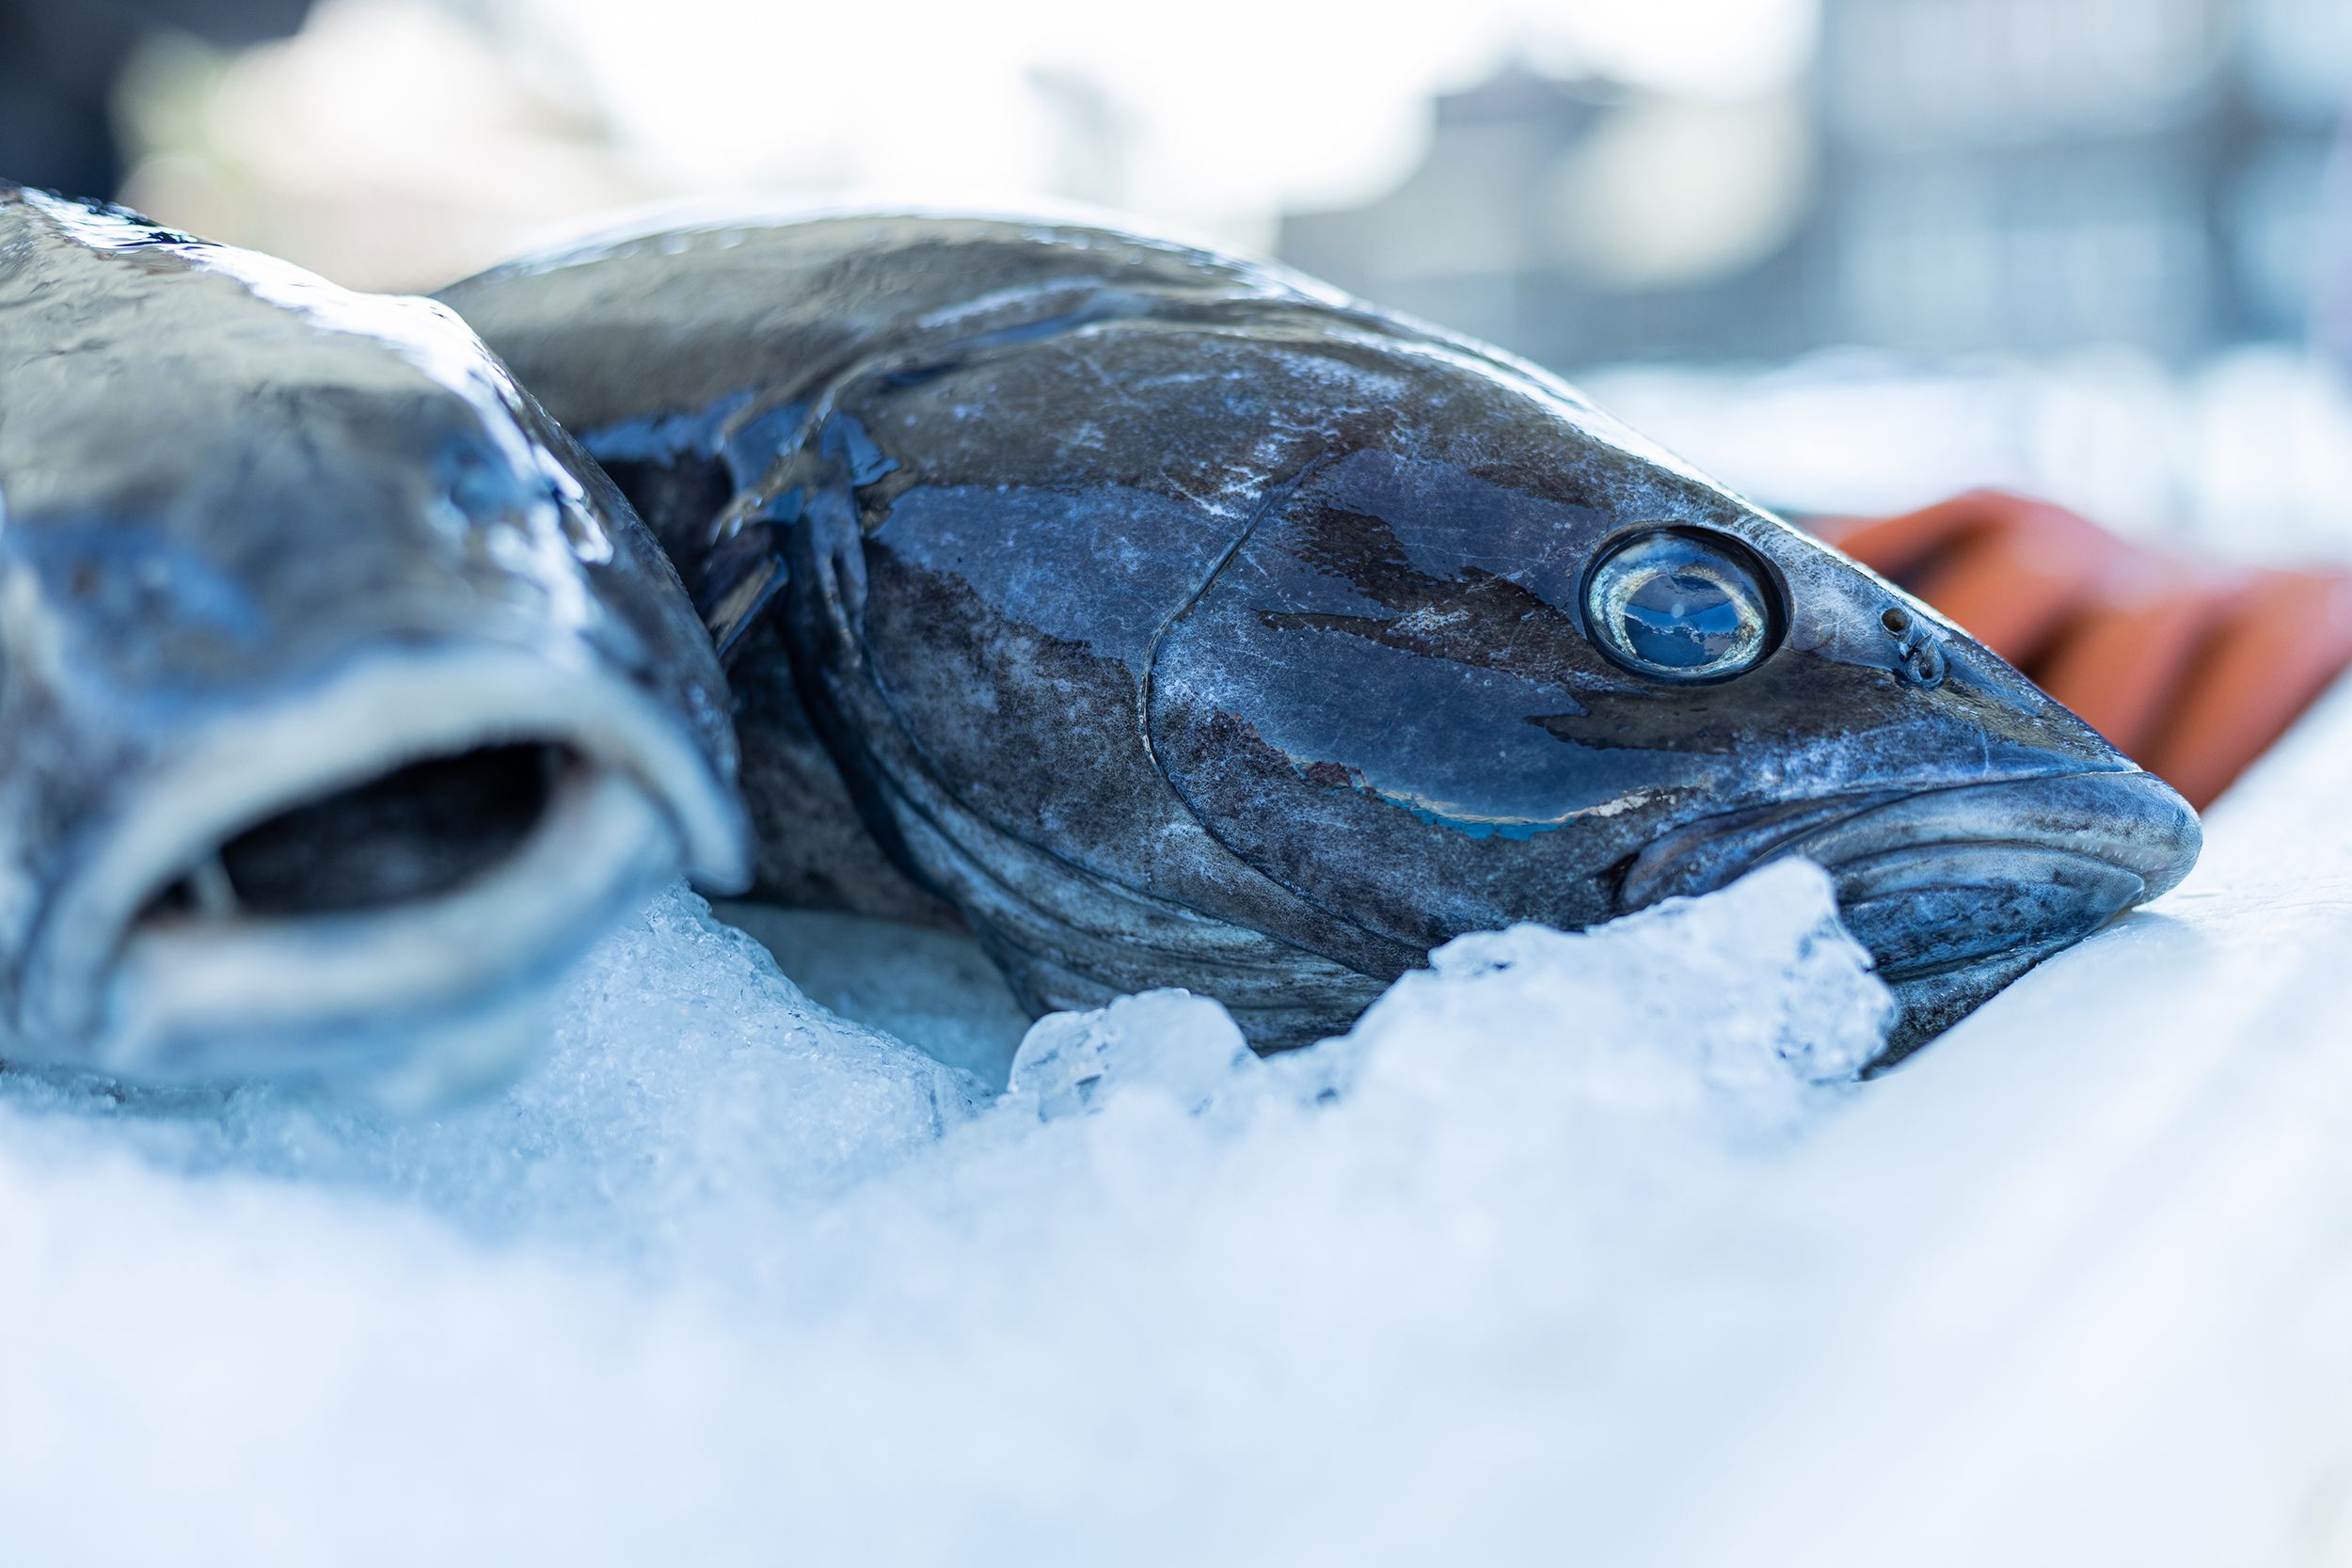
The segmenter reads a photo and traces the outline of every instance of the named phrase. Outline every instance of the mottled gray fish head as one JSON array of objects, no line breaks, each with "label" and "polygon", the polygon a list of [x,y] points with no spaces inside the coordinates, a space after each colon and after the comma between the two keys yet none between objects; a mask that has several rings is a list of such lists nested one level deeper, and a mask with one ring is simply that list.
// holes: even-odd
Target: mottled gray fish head
[{"label": "mottled gray fish head", "polygon": [[1464,930],[1531,918],[1570,928],[1723,885],[1767,860],[1803,855],[1829,868],[1847,922],[1903,1006],[1892,1060],[2047,956],[2180,880],[2197,855],[2201,832],[2186,803],[1963,632],[1867,570],[1710,483],[1534,372],[1438,349],[1388,363],[1393,395],[1340,421],[1347,436],[1269,499],[1237,546],[1160,638],[1150,705],[1150,739],[1175,788],[1221,842],[1306,899],[1416,947]]},{"label": "mottled gray fish head", "polygon": [[1905,1004],[1899,1053],[2048,954],[2178,880],[2199,846],[2195,817],[2175,795],[1926,606],[1692,472],[1534,368],[1264,266],[1100,228],[1039,221],[870,214],[689,229],[597,244],[474,278],[449,296],[657,515],[728,647],[765,854],[790,844],[819,794],[761,757],[795,755],[812,723],[848,781],[862,821],[972,923],[1032,1008],[1089,1006],[1118,991],[1180,984],[1223,999],[1260,1046],[1301,1044],[1343,1027],[1386,983],[1454,935],[1529,920],[1571,929],[1724,883],[1774,856],[1811,856],[1834,872],[1846,918]]},{"label": "mottled gray fish head", "polygon": [[0,187],[0,1058],[159,1082],[266,1072],[400,1080],[425,1093],[501,1071],[528,1039],[528,1004],[628,900],[682,867],[723,885],[744,874],[721,673],[675,578],[618,495],[452,316],[427,302],[353,295],[287,265],[157,230],[127,214]]}]

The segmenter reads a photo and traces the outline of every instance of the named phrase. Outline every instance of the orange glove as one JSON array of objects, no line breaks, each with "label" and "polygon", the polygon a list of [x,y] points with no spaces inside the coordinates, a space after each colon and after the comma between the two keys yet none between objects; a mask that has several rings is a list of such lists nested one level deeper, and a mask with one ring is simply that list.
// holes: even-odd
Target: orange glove
[{"label": "orange glove", "polygon": [[2079,515],[2049,503],[1982,489],[1891,519],[1817,519],[1815,532],[1930,603],[2003,657],[2200,808],[2209,803],[2352,662],[2352,571],[2250,569],[2175,555],[2117,537]]}]

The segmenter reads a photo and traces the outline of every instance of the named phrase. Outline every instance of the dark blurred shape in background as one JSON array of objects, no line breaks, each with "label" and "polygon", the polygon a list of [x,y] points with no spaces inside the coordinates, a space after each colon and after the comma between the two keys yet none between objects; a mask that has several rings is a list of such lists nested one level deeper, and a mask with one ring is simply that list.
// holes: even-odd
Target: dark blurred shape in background
[{"label": "dark blurred shape in background", "polygon": [[1427,154],[1394,190],[1351,211],[1284,214],[1278,246],[1283,260],[1358,293],[1502,344],[1551,366],[1661,355],[1718,358],[1786,356],[1827,341],[1804,302],[1816,286],[1812,234],[1824,205],[1817,196],[1817,133],[1798,95],[1726,103],[1620,87],[1602,80],[1557,81],[1515,59],[1482,83],[1438,98]]},{"label": "dark blurred shape in background", "polygon": [[2053,350],[2125,343],[2177,360],[2239,341],[2299,337],[2311,291],[2316,203],[2346,86],[2344,0],[1821,0],[1820,55],[1806,103],[1717,106],[1541,78],[1518,64],[1440,100],[1426,158],[1394,191],[1360,208],[1284,217],[1280,251],[1303,269],[1558,365],[1629,357],[1780,357],[1841,341],[1931,353]]},{"label": "dark blurred shape in background", "polygon": [[101,196],[113,194],[127,169],[111,111],[116,82],[140,42],[158,33],[176,33],[220,45],[243,45],[292,34],[300,26],[312,0],[0,0],[0,175],[24,183]]}]

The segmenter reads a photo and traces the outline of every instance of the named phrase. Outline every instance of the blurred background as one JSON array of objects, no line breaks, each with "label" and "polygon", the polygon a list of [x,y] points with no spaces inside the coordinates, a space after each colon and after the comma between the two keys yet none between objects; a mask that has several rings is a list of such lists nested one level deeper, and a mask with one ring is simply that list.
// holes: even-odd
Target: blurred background
[{"label": "blurred background", "polygon": [[1375,299],[1500,343],[1579,379],[1605,404],[1760,499],[1800,511],[1889,511],[1985,482],[2039,490],[2127,531],[2183,536],[2243,555],[2352,557],[2352,167],[2341,129],[2352,78],[2352,0],[1465,0],[1444,7],[1206,0],[1140,11],[1053,0],[978,7],[927,0],[818,6],[782,0],[0,0],[0,175],[122,199],[181,228],[283,254],[354,286],[427,289],[618,209],[682,199],[791,205],[863,199],[1002,205],[1052,198],[1125,212],[1146,226],[1274,256]]}]

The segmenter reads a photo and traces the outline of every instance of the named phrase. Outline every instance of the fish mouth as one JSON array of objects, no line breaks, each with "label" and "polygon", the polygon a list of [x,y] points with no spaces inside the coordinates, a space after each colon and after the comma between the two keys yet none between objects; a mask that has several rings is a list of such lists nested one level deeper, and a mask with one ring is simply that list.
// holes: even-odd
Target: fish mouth
[{"label": "fish mouth", "polygon": [[1900,1060],[2039,962],[2176,885],[2193,865],[2202,841],[2195,812],[2169,784],[2139,770],[2103,770],[2008,779],[1908,792],[1884,791],[1804,803],[1695,823],[1645,848],[1629,864],[1620,895],[1623,909],[1639,909],[1664,897],[1708,892],[1769,861],[1796,855],[1814,860],[1831,872],[1843,923],[1871,955],[1899,1010],[1886,1048],[1867,1070],[1880,1071]]},{"label": "fish mouth", "polygon": [[45,913],[26,977],[27,1035],[71,1044],[77,1066],[131,1081],[183,1082],[262,1075],[366,1079],[386,1098],[427,1103],[505,1079],[544,1040],[544,1002],[554,978],[635,901],[683,871],[718,889],[744,883],[747,850],[739,810],[724,779],[680,722],[628,682],[516,652],[478,650],[368,659],[305,695],[215,723],[134,790]]}]

